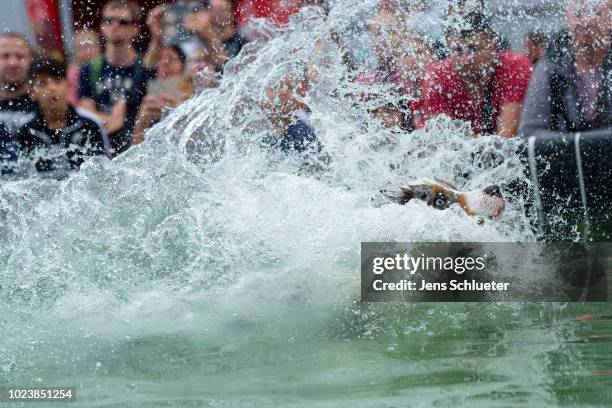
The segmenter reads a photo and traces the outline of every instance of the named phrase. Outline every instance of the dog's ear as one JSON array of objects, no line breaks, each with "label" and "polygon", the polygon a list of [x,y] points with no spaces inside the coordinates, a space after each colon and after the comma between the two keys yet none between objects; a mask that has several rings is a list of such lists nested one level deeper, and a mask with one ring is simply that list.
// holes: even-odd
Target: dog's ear
[{"label": "dog's ear", "polygon": [[399,198],[398,200],[401,205],[404,205],[414,198],[416,194],[414,190],[410,187],[406,186],[401,186],[399,192]]},{"label": "dog's ear", "polygon": [[387,198],[404,206],[408,202],[415,197],[415,192],[411,187],[405,186],[401,186],[399,189],[395,191],[381,190],[381,193]]}]

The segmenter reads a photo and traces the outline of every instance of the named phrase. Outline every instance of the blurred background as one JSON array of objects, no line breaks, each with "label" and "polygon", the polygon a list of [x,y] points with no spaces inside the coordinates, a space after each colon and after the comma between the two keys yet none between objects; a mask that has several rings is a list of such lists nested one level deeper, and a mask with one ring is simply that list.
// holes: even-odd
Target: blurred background
[{"label": "blurred background", "polygon": [[[47,50],[51,53],[72,54],[74,30],[81,28],[98,28],[101,16],[101,9],[106,0],[0,0],[0,6],[3,12],[0,16],[0,26],[3,31],[16,31],[24,34],[31,40],[35,40],[41,50]],[[500,0],[492,0],[488,2],[495,15],[496,28],[508,42],[512,49],[520,49],[525,34],[535,28],[545,31],[552,31],[561,24],[562,11],[565,6],[565,1],[543,0],[515,0],[511,2]],[[142,9],[144,15],[155,6],[173,2],[166,0],[136,0]],[[233,1],[236,20],[241,18],[239,8],[249,6],[258,0]],[[148,40],[146,29],[135,44],[141,49],[145,47]],[[276,1],[274,7],[289,7],[296,10],[294,2]]]}]

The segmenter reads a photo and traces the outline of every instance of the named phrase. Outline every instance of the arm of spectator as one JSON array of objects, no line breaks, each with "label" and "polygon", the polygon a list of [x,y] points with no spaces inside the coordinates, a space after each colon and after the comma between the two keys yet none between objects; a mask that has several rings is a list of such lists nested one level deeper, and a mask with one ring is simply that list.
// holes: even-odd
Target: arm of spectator
[{"label": "arm of spectator", "polygon": [[526,56],[519,54],[515,54],[506,60],[505,66],[507,69],[499,75],[498,80],[501,84],[500,108],[497,117],[495,127],[495,134],[507,138],[511,138],[517,135],[523,107],[528,89],[532,71],[531,61]]},{"label": "arm of spectator", "polygon": [[79,91],[79,107],[85,109],[98,118],[104,125],[108,133],[111,133],[122,128],[124,124],[127,105],[128,104],[124,101],[117,102],[109,114],[98,110],[94,98],[94,90],[91,83],[89,69],[89,65],[84,65],[81,70],[80,74]]},{"label": "arm of spectator", "polygon": [[216,67],[222,67],[229,59],[226,52],[222,42],[219,37],[213,40],[209,40],[210,46],[213,51],[213,60]]},{"label": "arm of spectator", "polygon": [[108,133],[112,133],[120,129],[124,126],[127,107],[127,102],[124,100],[117,102],[113,107],[109,114],[97,110],[95,103],[92,99],[84,98],[79,101],[79,107],[84,109],[97,116],[103,123]]},{"label": "arm of spectator", "polygon": [[162,103],[161,99],[157,97],[147,95],[144,98],[140,108],[139,108],[132,139],[131,144],[134,145],[138,144],[144,141],[144,135],[146,130],[161,119]]},{"label": "arm of spectator", "polygon": [[550,133],[551,100],[550,87],[549,63],[545,58],[537,65],[530,82],[519,127],[519,131],[521,135],[526,137]]},{"label": "arm of spectator", "polygon": [[147,17],[146,23],[150,34],[150,40],[148,48],[143,60],[143,65],[149,69],[156,69],[160,58],[160,54],[163,44],[163,27],[164,5],[159,5],[150,11]]},{"label": "arm of spectator", "polygon": [[496,129],[495,133],[500,136],[507,138],[514,138],[517,134],[522,111],[523,105],[519,103],[509,103],[502,106],[501,107],[497,118]]},{"label": "arm of spectator", "polygon": [[221,37],[215,28],[211,20],[211,14],[207,9],[199,12],[193,13],[187,16],[185,20],[185,27],[189,30],[199,35],[202,39],[206,41],[213,53],[213,62],[218,67],[222,66],[228,59]]},{"label": "arm of spectator", "polygon": [[146,130],[156,123],[160,121],[163,113],[163,109],[169,107],[173,108],[178,105],[179,101],[169,96],[165,95],[161,96],[162,97],[146,95],[139,109],[133,133],[131,144],[135,145],[143,142],[144,140]]}]

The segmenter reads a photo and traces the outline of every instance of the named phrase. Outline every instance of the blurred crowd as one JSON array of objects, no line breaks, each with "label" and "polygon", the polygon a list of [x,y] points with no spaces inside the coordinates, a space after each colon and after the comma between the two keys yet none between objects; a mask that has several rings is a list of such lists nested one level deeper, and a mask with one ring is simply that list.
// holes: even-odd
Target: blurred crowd
[{"label": "blurred crowd", "polygon": [[[144,140],[148,128],[161,120],[164,114],[200,90],[218,86],[226,64],[256,35],[248,19],[261,17],[279,26],[287,24],[289,16],[304,6],[326,7],[325,1],[289,0],[183,0],[169,1],[142,16],[140,6],[131,0],[110,0],[103,6],[100,27],[78,30],[74,36],[74,52],[69,61],[39,59],[25,36],[17,33],[0,33],[0,161],[5,174],[20,157],[28,157],[39,172],[77,169],[88,156],[105,155],[112,158]],[[532,31],[525,38],[523,51],[512,51],[493,28],[484,3],[477,0],[449,0],[441,25],[428,20],[427,1],[380,0],[367,25],[371,48],[376,57],[376,67],[360,66],[350,58],[350,49],[344,62],[352,80],[365,90],[362,95],[352,95],[357,103],[366,103],[373,120],[385,127],[409,134],[440,114],[469,123],[474,137],[493,133],[507,138],[548,134],[553,135],[612,127],[612,0],[569,0],[565,11],[563,28],[557,32]],[[304,75],[285,78],[263,95],[259,105],[274,131],[270,142],[284,150],[303,150],[313,146],[322,149],[308,118],[309,108],[302,102],[316,78],[316,68],[304,67]],[[145,29],[150,40],[144,53],[139,53],[134,44]],[[387,85],[392,99],[366,89],[381,89],[378,85]],[[342,40],[333,32],[334,40],[343,48]]]}]

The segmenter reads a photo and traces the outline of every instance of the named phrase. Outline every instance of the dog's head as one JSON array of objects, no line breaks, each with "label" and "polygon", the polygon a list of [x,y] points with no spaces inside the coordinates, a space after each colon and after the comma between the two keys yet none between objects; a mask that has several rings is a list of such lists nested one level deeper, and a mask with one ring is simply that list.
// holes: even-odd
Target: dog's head
[{"label": "dog's head", "polygon": [[428,178],[422,178],[414,181],[400,187],[399,191],[392,193],[384,192],[388,197],[403,205],[407,203],[411,200],[416,199],[426,202],[430,206],[439,210],[444,210],[455,204],[459,204],[462,209],[470,216],[478,216],[493,219],[500,219],[505,207],[505,202],[500,187],[496,185],[492,185],[480,190],[469,191],[465,192],[459,191],[450,183],[445,181]]}]

